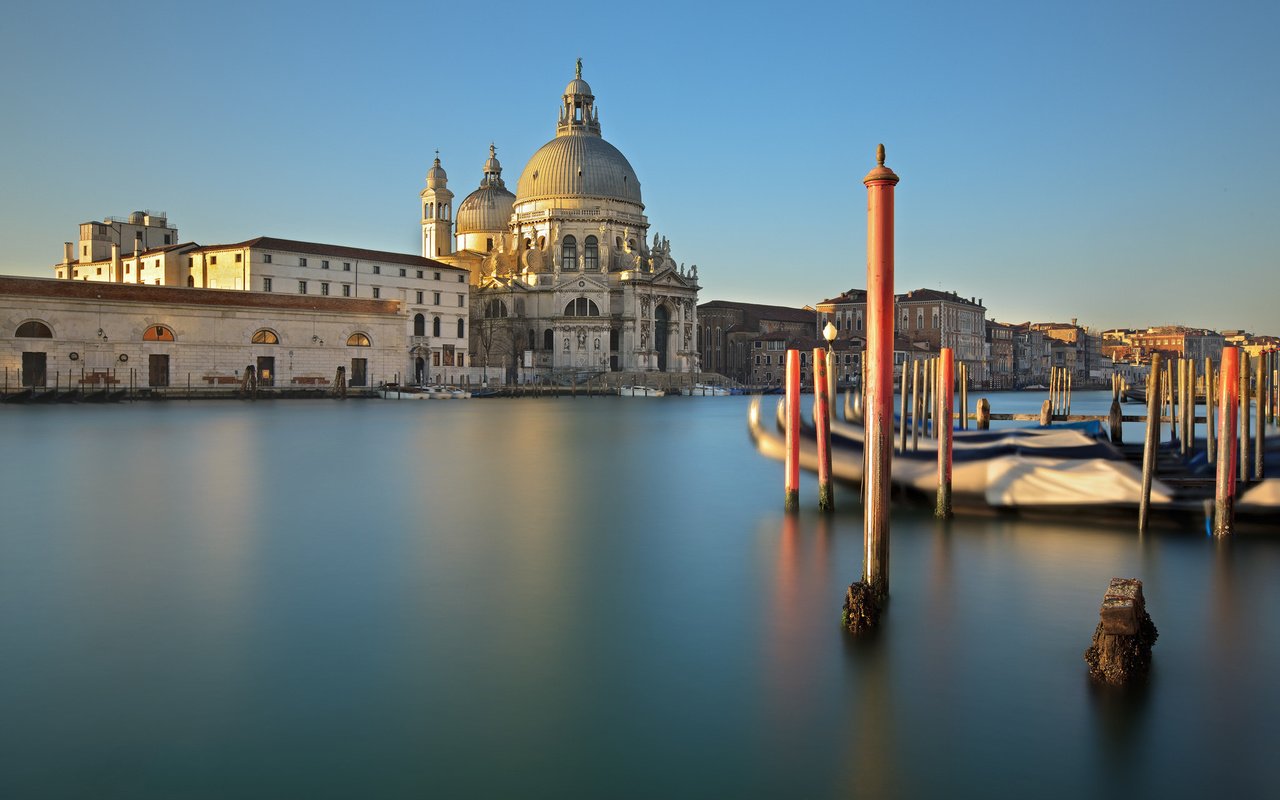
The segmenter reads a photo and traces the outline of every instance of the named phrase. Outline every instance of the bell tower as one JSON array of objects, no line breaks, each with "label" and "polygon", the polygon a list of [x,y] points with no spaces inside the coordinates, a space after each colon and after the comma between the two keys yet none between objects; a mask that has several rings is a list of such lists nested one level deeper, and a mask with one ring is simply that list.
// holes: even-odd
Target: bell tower
[{"label": "bell tower", "polygon": [[435,258],[448,255],[452,252],[452,205],[453,193],[447,189],[447,176],[437,153],[433,165],[429,170],[426,177],[426,188],[421,192],[422,256],[429,258]]}]

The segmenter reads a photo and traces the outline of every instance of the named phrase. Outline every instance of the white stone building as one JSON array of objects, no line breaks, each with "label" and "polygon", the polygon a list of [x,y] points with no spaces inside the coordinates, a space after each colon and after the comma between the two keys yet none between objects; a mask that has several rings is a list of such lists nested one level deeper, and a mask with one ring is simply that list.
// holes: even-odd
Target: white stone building
[{"label": "white stone building", "polygon": [[[470,288],[466,269],[415,255],[265,237],[230,244],[201,246],[193,242],[166,244],[146,249],[147,238],[136,239],[138,250],[122,255],[117,243],[101,246],[83,236],[101,236],[100,223],[83,223],[79,251],[88,255],[75,261],[68,255],[54,268],[57,278],[80,281],[196,288],[245,290],[282,294],[398,301],[402,322],[402,362],[395,371],[418,382],[472,383],[483,370],[473,369],[468,355]],[[163,237],[176,238],[176,227],[168,227]],[[148,238],[164,239],[153,231]]]},{"label": "white stone building", "polygon": [[399,303],[392,300],[353,300],[176,287],[55,280],[0,276],[0,371],[10,394],[24,387],[77,388],[87,390],[135,388],[162,390],[171,387],[218,387],[238,384],[251,365],[264,385],[288,388],[320,388],[331,386],[340,366],[350,386],[371,386],[392,379],[403,367],[403,319]]},{"label": "white stone building", "polygon": [[492,145],[480,185],[458,205],[456,219],[446,174],[437,156],[421,196],[423,254],[469,269],[473,285],[471,350],[474,360],[529,376],[627,371],[695,372],[698,368],[696,339],[697,266],[686,269],[672,258],[670,243],[655,234],[650,245],[639,180],[624,155],[602,138],[598,111],[590,86],[581,78],[581,61],[576,76],[564,90],[555,137],[535,153],[523,168],[514,194],[507,189]]}]

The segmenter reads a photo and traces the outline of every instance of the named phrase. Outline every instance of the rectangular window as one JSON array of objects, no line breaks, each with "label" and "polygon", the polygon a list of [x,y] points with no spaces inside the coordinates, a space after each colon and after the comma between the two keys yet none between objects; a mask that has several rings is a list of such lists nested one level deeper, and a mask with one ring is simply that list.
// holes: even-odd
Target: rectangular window
[{"label": "rectangular window", "polygon": [[217,256],[215,255],[210,257],[210,264],[212,265],[216,265],[217,263]]},{"label": "rectangular window", "polygon": [[380,266],[375,264],[372,268],[373,275],[374,274],[380,274]]},{"label": "rectangular window", "polygon": [[[132,271],[132,265],[130,264],[126,264],[125,267],[125,273],[129,275]],[[100,274],[100,270],[99,268],[99,272]]]},{"label": "rectangular window", "polygon": [[326,270],[330,269],[330,262],[327,260],[322,260],[321,264],[321,268]]},{"label": "rectangular window", "polygon": [[171,239],[171,234],[165,234],[163,238],[164,244],[167,245],[172,244]]},{"label": "rectangular window", "polygon": [[300,294],[307,294],[307,281],[298,281],[298,289]]},{"label": "rectangular window", "polygon": [[307,266],[307,258],[303,257],[299,257],[299,266]]},{"label": "rectangular window", "polygon": [[87,257],[87,252],[88,248],[87,245],[83,245],[85,246],[82,246],[82,255],[86,257]]},{"label": "rectangular window", "polygon": [[416,275],[418,279],[423,279],[424,277],[424,271],[422,270],[417,270]]},{"label": "rectangular window", "polygon": [[97,268],[96,269],[96,274],[101,275],[102,273],[102,269],[103,268],[99,267]]},{"label": "rectangular window", "polygon": [[242,254],[238,253],[236,254],[235,255],[235,263],[242,263]]},{"label": "rectangular window", "polygon": [[192,257],[188,257],[188,262],[187,264],[188,268],[192,268],[194,265],[194,260]]},{"label": "rectangular window", "polygon": [[327,282],[321,282],[321,294],[324,296],[328,296],[330,293],[330,284]]},{"label": "rectangular window", "polygon": [[458,302],[458,307],[464,307],[465,301],[464,295],[459,294],[457,298]]},{"label": "rectangular window", "polygon": [[272,254],[263,254],[263,263],[272,263]]},{"label": "rectangular window", "polygon": [[268,292],[272,291],[272,278],[263,278],[263,291]]},{"label": "rectangular window", "polygon": [[372,294],[373,298],[378,299],[380,298],[380,287],[372,287]]},{"label": "rectangular window", "polygon": [[351,288],[352,288],[350,284],[343,284],[343,297],[351,297]]},{"label": "rectangular window", "polygon": [[349,262],[344,262],[343,265],[343,270],[346,271],[351,271],[351,263]]},{"label": "rectangular window", "polygon": [[399,276],[402,277],[406,277],[407,275],[407,270],[403,268],[399,268]]},{"label": "rectangular window", "polygon": [[420,305],[423,303],[424,297],[424,291],[416,291],[416,303]]},{"label": "rectangular window", "polygon": [[461,274],[457,275],[457,281],[461,283],[461,282],[465,282],[465,276],[464,274]]},{"label": "rectangular window", "polygon": [[440,292],[433,292],[433,301],[432,301],[434,305],[439,305],[441,301],[441,296]]},{"label": "rectangular window", "polygon": [[440,281],[441,277],[441,273],[439,271],[435,271],[434,274],[434,280]]}]

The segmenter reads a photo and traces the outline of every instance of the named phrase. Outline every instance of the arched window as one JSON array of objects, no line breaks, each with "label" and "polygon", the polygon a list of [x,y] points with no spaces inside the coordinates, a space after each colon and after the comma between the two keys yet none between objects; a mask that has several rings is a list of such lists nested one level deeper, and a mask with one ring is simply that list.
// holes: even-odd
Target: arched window
[{"label": "arched window", "polygon": [[593,301],[581,297],[568,303],[564,312],[564,316],[600,316],[599,308]]},{"label": "arched window", "polygon": [[263,328],[255,332],[250,341],[255,344],[279,344],[279,340],[278,336],[273,330]]},{"label": "arched window", "polygon": [[439,337],[441,334],[441,318],[437,316],[433,318],[433,327],[432,325],[433,332],[432,336]]},{"label": "arched window", "polygon": [[415,314],[413,325],[413,336],[425,336],[425,316],[421,313]]},{"label": "arched window", "polygon": [[350,335],[347,340],[347,345],[357,347],[371,347],[371,341],[369,336],[361,332],[355,332]]},{"label": "arched window", "polygon": [[465,320],[460,317],[457,321],[457,338],[464,338],[465,334]]},{"label": "arched window", "polygon": [[151,325],[145,330],[143,336],[144,341],[172,342],[176,339],[171,329],[161,325]]},{"label": "arched window", "polygon": [[485,318],[503,318],[507,317],[507,307],[503,301],[495,298],[489,301],[484,305],[483,314]]},{"label": "arched window", "polygon": [[18,326],[14,335],[19,338],[52,338],[52,333],[50,328],[42,322],[33,320],[25,322]]},{"label": "arched window", "polygon": [[543,345],[543,349],[548,351],[552,350],[554,346],[553,332],[550,328],[544,330]]},{"label": "arched window", "polygon": [[599,270],[599,253],[598,240],[596,236],[590,235],[584,241],[584,270]]},{"label": "arched window", "polygon": [[566,235],[563,240],[562,245],[562,270],[572,271],[577,269],[577,247],[576,238],[571,235]]},{"label": "arched window", "polygon": [[187,275],[187,287],[195,287],[195,280],[193,275]]}]

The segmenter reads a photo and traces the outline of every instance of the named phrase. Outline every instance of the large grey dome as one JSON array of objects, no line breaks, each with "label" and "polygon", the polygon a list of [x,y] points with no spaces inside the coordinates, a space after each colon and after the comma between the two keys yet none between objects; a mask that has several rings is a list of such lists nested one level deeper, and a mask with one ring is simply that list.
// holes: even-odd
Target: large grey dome
[{"label": "large grey dome", "polygon": [[575,78],[566,88],[559,114],[556,137],[541,147],[529,160],[517,183],[516,204],[543,199],[594,198],[627,202],[643,207],[639,182],[632,167],[620,151],[601,137],[598,113],[590,88],[582,78],[580,58],[577,63]]},{"label": "large grey dome", "polygon": [[620,200],[642,205],[640,184],[631,165],[618,149],[597,135],[573,133],[558,136],[541,147],[528,162],[517,184],[516,203],[548,198],[589,197]]}]

